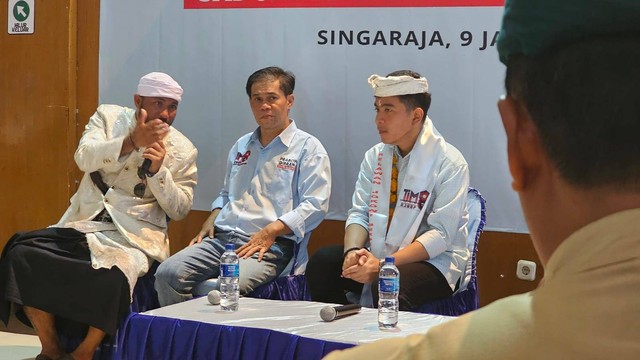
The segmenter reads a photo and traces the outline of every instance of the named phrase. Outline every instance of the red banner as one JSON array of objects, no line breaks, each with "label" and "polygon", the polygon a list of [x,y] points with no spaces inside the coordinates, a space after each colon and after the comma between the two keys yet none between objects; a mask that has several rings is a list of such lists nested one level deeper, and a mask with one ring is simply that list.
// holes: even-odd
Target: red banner
[{"label": "red banner", "polygon": [[184,9],[214,9],[237,8],[350,8],[373,7],[473,7],[504,6],[504,0],[184,0]]}]

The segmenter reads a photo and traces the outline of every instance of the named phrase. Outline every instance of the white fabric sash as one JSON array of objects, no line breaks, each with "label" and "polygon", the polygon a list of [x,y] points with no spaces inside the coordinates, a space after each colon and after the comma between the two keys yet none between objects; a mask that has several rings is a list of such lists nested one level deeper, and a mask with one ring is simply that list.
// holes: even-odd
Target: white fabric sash
[{"label": "white fabric sash", "polygon": [[[391,181],[392,161],[394,150],[393,146],[386,145],[378,155],[377,164],[374,171],[369,207],[369,238],[371,242],[371,252],[377,258],[381,259],[408,245],[414,240],[420,224],[424,216],[435,183],[438,160],[446,143],[427,116],[422,130],[413,148],[402,184],[398,184],[397,194],[398,198],[389,230],[387,231],[389,212],[389,201]],[[378,284],[365,284],[362,295],[361,302],[363,306],[371,306],[371,287]]]}]

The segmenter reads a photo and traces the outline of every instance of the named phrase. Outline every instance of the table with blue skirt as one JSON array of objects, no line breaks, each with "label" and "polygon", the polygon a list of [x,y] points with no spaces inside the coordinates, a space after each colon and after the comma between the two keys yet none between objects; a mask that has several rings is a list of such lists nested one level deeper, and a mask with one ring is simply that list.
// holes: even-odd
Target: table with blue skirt
[{"label": "table with blue skirt", "polygon": [[141,313],[133,313],[127,318],[124,326],[118,335],[115,359],[320,359],[333,350],[343,349],[381,339],[405,336],[416,333],[424,333],[431,327],[453,319],[453,317],[399,311],[398,325],[395,329],[381,330],[377,324],[377,310],[364,308],[356,314],[329,322],[322,321],[319,315],[321,309],[329,304],[305,301],[280,301],[241,297],[238,312],[223,312],[218,305],[211,305],[205,296],[185,302]]}]

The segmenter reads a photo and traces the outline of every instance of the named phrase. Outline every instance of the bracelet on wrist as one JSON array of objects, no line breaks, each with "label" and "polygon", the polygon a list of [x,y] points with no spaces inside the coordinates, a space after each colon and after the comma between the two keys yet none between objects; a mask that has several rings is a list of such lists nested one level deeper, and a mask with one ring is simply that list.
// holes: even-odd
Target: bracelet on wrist
[{"label": "bracelet on wrist", "polygon": [[356,250],[362,249],[362,247],[354,247],[347,249],[343,254],[343,260],[344,260],[349,252]]}]

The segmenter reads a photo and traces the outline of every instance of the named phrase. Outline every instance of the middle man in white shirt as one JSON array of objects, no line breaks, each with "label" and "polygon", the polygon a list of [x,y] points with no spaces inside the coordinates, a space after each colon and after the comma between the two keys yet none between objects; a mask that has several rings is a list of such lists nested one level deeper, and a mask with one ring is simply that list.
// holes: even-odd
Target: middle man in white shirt
[{"label": "middle man in white shirt", "polygon": [[219,275],[219,262],[226,243],[235,243],[240,259],[240,294],[251,293],[256,287],[279,276],[292,259],[297,244],[299,249],[294,273],[303,273],[308,259],[306,250],[311,230],[318,226],[327,213],[331,188],[330,160],[326,151],[318,139],[299,129],[289,115],[294,99],[295,78],[292,73],[277,67],[268,67],[252,73],[247,82],[246,89],[254,117],[259,126],[256,130],[241,137],[229,152],[225,181],[219,196],[212,204],[212,212],[190,245],[163,262],[156,272],[156,289],[162,306],[191,299],[193,286]]}]

